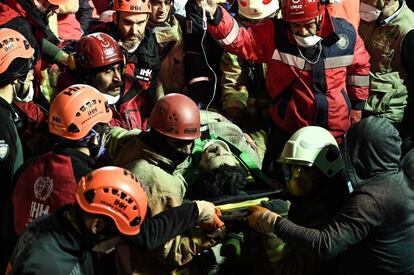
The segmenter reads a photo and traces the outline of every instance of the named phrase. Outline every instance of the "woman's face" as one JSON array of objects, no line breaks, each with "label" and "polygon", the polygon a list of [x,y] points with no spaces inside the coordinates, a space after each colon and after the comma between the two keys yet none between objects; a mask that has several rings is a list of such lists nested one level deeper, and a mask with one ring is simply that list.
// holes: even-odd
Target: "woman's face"
[{"label": "woman's face", "polygon": [[218,167],[223,164],[226,164],[230,166],[236,166],[239,164],[237,160],[233,155],[230,150],[227,144],[222,141],[216,140],[214,141],[209,141],[203,149],[202,158],[200,164],[201,168],[208,170],[214,169]]}]

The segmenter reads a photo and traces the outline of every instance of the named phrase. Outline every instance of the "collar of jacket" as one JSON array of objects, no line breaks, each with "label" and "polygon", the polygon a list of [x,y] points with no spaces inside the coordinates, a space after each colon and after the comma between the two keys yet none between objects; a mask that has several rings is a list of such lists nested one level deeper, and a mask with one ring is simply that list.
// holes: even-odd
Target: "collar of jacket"
[{"label": "collar of jacket", "polygon": [[[401,0],[397,2],[394,4],[398,4],[399,6],[395,12],[390,16],[382,20],[380,20],[378,24],[380,25],[385,24],[390,24],[401,12],[406,5],[406,2],[403,0]],[[381,19],[381,14],[380,17]]]},{"label": "collar of jacket", "polygon": [[82,261],[86,259],[86,251],[82,248],[81,243],[81,238],[79,234],[65,216],[65,213],[70,210],[74,206],[70,205],[65,205],[58,209],[54,214],[50,215],[51,223],[55,223],[54,229],[58,231],[58,232],[62,234],[55,234],[56,240],[59,244],[66,252],[76,256]]},{"label": "collar of jacket", "polygon": [[76,148],[64,147],[57,145],[53,150],[55,153],[77,158],[88,165],[91,169],[94,168],[95,164],[95,160],[91,157],[80,151],[75,149]]},{"label": "collar of jacket", "polygon": [[163,156],[158,153],[151,147],[143,142],[142,143],[142,159],[146,160],[150,163],[159,167],[163,170],[170,174],[172,174],[176,167],[175,163],[171,160]]},{"label": "collar of jacket", "polygon": [[17,112],[13,107],[11,103],[10,105],[4,98],[0,97],[0,107],[4,107],[5,109],[9,110],[12,120],[13,120],[15,125],[18,129],[22,127],[23,125],[23,124],[22,120]]},{"label": "collar of jacket", "polygon": [[0,97],[0,106],[4,107],[4,108],[9,110],[9,111],[13,113],[14,111],[15,113],[15,111],[12,106],[12,105],[7,102],[3,97]]}]

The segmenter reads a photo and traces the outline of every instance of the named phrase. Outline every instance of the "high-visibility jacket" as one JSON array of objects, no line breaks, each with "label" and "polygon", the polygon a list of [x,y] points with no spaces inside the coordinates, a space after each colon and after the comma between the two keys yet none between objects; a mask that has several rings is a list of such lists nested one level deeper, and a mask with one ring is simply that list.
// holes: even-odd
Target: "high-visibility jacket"
[{"label": "high-visibility jacket", "polygon": [[327,12],[323,13],[321,25],[318,35],[322,37],[320,57],[315,64],[306,60],[301,54],[291,32],[289,24],[280,19],[268,19],[247,28],[240,28],[238,23],[223,8],[219,7],[213,20],[210,20],[208,28],[213,37],[230,52],[250,61],[267,63],[268,69],[266,79],[266,86],[272,102],[269,113],[274,123],[285,132],[292,133],[303,126],[314,125],[326,128],[337,138],[342,137],[350,127],[349,113],[351,109],[362,109],[368,95],[369,77],[369,55],[365,48],[361,39],[353,26],[345,20],[332,17]]}]

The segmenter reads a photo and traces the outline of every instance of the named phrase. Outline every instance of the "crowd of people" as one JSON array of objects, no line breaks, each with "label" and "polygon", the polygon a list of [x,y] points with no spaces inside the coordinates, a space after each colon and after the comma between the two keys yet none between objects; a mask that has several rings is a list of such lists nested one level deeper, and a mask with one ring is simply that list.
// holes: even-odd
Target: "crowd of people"
[{"label": "crowd of people", "polygon": [[0,5],[0,175],[2,182],[0,205],[0,270],[6,274],[268,274],[302,275],[331,274],[414,274],[414,96],[414,56],[414,16],[412,0],[186,0],[2,0]]}]

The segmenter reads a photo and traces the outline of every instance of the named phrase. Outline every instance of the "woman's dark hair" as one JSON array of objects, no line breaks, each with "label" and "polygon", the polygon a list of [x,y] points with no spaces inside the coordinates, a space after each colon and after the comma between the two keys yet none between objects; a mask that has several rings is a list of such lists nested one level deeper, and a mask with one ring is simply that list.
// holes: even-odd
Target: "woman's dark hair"
[{"label": "woman's dark hair", "polygon": [[247,184],[246,178],[248,174],[245,168],[241,166],[232,166],[225,164],[223,164],[216,168],[211,170],[201,170],[198,175],[195,183],[189,187],[187,194],[188,199],[208,199],[215,200],[220,199],[226,196],[234,196],[239,194]]}]

